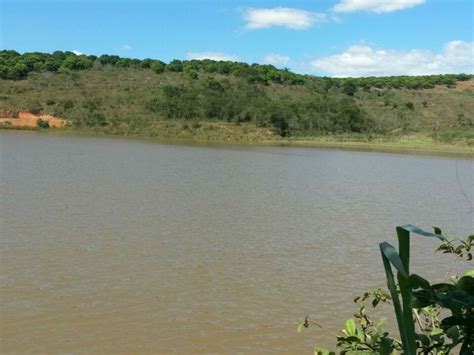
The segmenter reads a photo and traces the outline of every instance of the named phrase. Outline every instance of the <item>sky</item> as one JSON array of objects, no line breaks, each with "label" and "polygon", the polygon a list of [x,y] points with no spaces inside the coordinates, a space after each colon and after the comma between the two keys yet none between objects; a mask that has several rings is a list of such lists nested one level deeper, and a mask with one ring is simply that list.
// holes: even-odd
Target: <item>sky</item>
[{"label": "sky", "polygon": [[88,54],[115,54],[126,57],[160,59],[167,62],[173,59],[200,59],[233,60],[251,63],[266,63],[288,68],[299,73],[339,77],[350,76],[413,75],[448,73],[474,73],[474,0],[296,0],[290,1],[250,0],[94,0],[0,0],[0,49],[14,49],[20,52],[67,50]]}]

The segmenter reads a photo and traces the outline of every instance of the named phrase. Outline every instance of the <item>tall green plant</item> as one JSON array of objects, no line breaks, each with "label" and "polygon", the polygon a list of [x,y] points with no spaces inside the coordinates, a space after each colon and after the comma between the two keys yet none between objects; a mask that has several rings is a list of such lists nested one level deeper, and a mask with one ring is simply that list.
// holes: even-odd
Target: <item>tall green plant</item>
[{"label": "tall green plant", "polygon": [[[474,354],[474,270],[467,271],[463,276],[451,278],[451,283],[430,284],[430,282],[417,274],[410,274],[410,239],[412,234],[439,239],[443,242],[436,251],[455,255],[457,259],[472,260],[472,251],[474,247],[474,235],[469,236],[466,241],[447,240],[441,233],[440,229],[435,227],[434,233],[430,233],[412,225],[397,226],[398,250],[386,241],[379,244],[390,296],[382,290],[369,291],[354,300],[359,306],[359,312],[347,321],[342,336],[337,336],[337,345],[341,350],[341,354],[389,354],[402,352],[404,354],[448,354],[455,349],[459,349],[461,355]],[[392,301],[400,334],[400,341],[392,337],[384,331],[383,320],[374,323],[367,314],[364,301],[372,299],[373,308],[382,302]],[[314,351],[316,355],[336,354],[324,348],[317,347]],[[300,331],[314,322],[307,319],[297,327]]]},{"label": "tall green plant", "polygon": [[[411,233],[427,237],[435,237],[445,241],[445,238],[439,234],[435,234],[424,231],[412,225],[405,225],[396,228],[398,240],[399,252],[390,244],[386,242],[380,243],[380,248],[388,286],[392,298],[403,348],[406,355],[412,355],[416,354],[416,341],[413,317],[413,313],[411,305],[412,299],[409,271],[410,261],[410,237]],[[391,265],[393,265],[397,271],[397,277],[401,299],[401,303],[398,295],[398,291],[395,283]]]}]

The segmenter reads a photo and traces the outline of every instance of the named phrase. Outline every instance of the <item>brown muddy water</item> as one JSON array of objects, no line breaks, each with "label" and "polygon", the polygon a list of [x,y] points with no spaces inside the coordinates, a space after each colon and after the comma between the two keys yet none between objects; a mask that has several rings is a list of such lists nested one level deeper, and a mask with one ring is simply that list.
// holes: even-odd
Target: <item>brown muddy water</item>
[{"label": "brown muddy water", "polygon": [[[426,228],[436,224],[453,234],[464,236],[473,231],[473,161],[466,160],[351,151],[268,147],[189,147],[120,139],[54,136],[29,132],[0,132],[1,170],[0,352],[5,353],[297,353],[311,353],[314,345],[332,345],[335,341],[331,332],[337,332],[355,309],[352,298],[367,288],[385,285],[378,245],[383,240],[394,242],[395,225],[411,223]],[[416,239],[413,248],[413,271],[434,278],[448,270],[451,259],[432,253],[437,243],[430,239]],[[308,314],[327,327],[326,331],[313,327],[298,335],[295,324]]]}]

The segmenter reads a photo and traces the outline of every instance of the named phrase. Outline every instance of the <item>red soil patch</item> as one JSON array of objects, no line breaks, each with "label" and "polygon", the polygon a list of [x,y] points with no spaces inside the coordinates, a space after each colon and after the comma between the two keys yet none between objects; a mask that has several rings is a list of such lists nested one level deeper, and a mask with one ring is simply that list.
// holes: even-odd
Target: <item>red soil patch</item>
[{"label": "red soil patch", "polygon": [[50,115],[44,114],[39,114],[39,115],[28,112],[22,111],[4,110],[0,110],[0,125],[9,124],[13,126],[30,127],[36,127],[38,119],[42,118],[41,119],[48,122],[51,127],[61,127],[66,124],[66,120],[55,117]]},{"label": "red soil patch", "polygon": [[469,80],[465,81],[458,81],[456,84],[455,90],[459,91],[470,90],[474,90],[474,80]]},{"label": "red soil patch", "polygon": [[455,87],[451,89],[444,85],[436,85],[432,90],[436,91],[437,92],[444,92],[450,90],[461,91],[470,90],[474,90],[474,80],[468,80],[466,81],[457,81]]}]

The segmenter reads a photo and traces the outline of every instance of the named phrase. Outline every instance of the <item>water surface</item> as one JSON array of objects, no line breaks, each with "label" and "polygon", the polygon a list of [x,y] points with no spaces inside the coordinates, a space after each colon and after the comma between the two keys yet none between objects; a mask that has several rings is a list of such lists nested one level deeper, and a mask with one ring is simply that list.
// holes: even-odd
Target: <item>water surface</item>
[{"label": "water surface", "polygon": [[[355,310],[351,298],[369,287],[384,286],[384,279],[378,248],[379,241],[394,241],[395,225],[410,223],[426,228],[437,224],[449,232],[465,236],[473,230],[473,163],[469,160],[321,149],[262,147],[189,147],[130,140],[46,135],[32,132],[0,132],[1,254],[0,289],[1,305],[0,352],[41,353],[311,353],[314,344],[332,345],[335,340],[332,335]],[[414,270],[430,277],[449,268],[451,259],[432,254],[437,242],[424,238],[413,243]],[[294,325],[308,313],[327,326],[326,332],[313,327],[302,334],[296,334]]]}]

